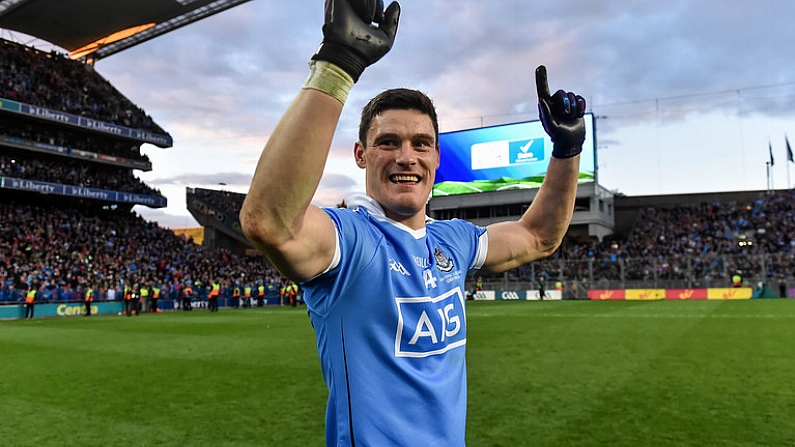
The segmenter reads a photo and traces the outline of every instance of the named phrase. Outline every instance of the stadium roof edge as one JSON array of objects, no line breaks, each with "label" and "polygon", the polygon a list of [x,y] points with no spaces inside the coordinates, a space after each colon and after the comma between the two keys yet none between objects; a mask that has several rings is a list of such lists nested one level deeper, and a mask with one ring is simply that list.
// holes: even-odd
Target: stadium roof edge
[{"label": "stadium roof edge", "polygon": [[194,22],[252,0],[115,0],[111,2],[104,0],[0,0],[0,27],[22,33],[48,42],[69,51],[72,58],[90,62],[106,57]]}]

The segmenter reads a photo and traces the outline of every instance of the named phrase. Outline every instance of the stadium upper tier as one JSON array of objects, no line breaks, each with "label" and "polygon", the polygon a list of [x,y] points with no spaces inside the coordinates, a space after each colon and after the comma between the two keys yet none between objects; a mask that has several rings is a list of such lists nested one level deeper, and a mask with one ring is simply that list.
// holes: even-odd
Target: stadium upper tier
[{"label": "stadium upper tier", "polygon": [[152,167],[148,157],[140,151],[141,143],[124,140],[100,134],[87,134],[68,127],[58,126],[12,115],[3,115],[0,120],[0,144],[45,154],[56,154],[68,157],[74,157],[96,162],[138,169],[145,171],[151,171]]},{"label": "stadium upper tier", "polygon": [[140,150],[144,142],[167,148],[172,145],[172,138],[142,110],[130,101],[96,72],[92,66],[68,59],[56,52],[48,52],[0,39],[0,189],[4,195],[23,197],[25,202],[38,203],[48,195],[61,197],[65,200],[92,201],[129,210],[133,205],[143,205],[156,208],[165,207],[168,201],[159,191],[146,185],[134,175],[133,170],[152,171],[152,164]]},{"label": "stadium upper tier", "polygon": [[[0,110],[7,110],[63,124],[79,126],[113,135],[123,135],[133,139],[138,139],[165,147],[171,146],[171,137],[142,110],[123,95],[89,65],[70,60],[56,52],[46,52],[5,40],[0,38],[0,103],[4,100],[11,105],[3,104]],[[147,139],[148,134],[161,137]],[[128,132],[136,129],[140,132]]]},{"label": "stadium upper tier", "polygon": [[76,159],[55,160],[51,157],[37,155],[33,157],[24,152],[10,153],[4,150],[0,155],[0,177],[8,177],[17,179],[76,186],[162,197],[161,192],[148,186],[132,175],[129,169],[95,164],[85,164]]}]

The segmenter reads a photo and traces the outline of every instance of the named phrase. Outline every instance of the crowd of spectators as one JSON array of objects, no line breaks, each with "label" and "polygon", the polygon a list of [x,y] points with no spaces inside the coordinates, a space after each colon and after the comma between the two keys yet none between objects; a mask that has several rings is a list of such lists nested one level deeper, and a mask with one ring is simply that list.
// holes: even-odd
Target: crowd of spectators
[{"label": "crowd of spectators", "polygon": [[0,115],[0,139],[18,139],[30,144],[36,143],[59,147],[66,148],[66,155],[70,155],[73,150],[80,150],[97,154],[101,154],[141,161],[148,162],[148,157],[140,151],[141,144],[133,141],[86,131],[73,129],[29,119],[24,119],[9,113]]},{"label": "crowd of spectators", "polygon": [[47,52],[12,42],[4,39],[0,39],[0,97],[24,103],[137,129],[143,129],[162,135],[167,134],[145,112],[130,101],[94,70],[92,66],[71,60],[56,51]]},{"label": "crowd of spectators", "polygon": [[243,202],[245,198],[245,194],[226,191],[219,191],[200,188],[194,188],[193,192],[199,199],[226,214],[235,218],[239,215]]},{"label": "crowd of spectators", "polygon": [[160,191],[147,185],[134,176],[131,169],[100,163],[88,163],[75,159],[71,159],[54,155],[50,156],[32,153],[28,151],[4,150],[0,155],[0,177],[9,177],[26,180],[33,180],[60,184],[163,197]]},{"label": "crowd of spectators", "polygon": [[532,280],[534,276],[557,277],[595,281],[636,280],[679,280],[706,285],[716,283],[728,285],[732,274],[739,269],[758,278],[788,278],[795,274],[795,190],[775,192],[752,202],[710,203],[662,208],[649,207],[642,210],[628,237],[581,243],[569,240],[550,258],[512,272],[512,278],[520,280]]},{"label": "crowd of spectators", "polygon": [[[178,297],[185,284],[197,285],[220,281],[226,289],[265,284],[273,291],[286,280],[261,256],[236,256],[226,251],[199,246],[131,212],[53,205],[42,206],[0,201],[0,300],[18,300],[28,284],[38,284],[44,294],[54,299],[80,300],[80,288],[96,287],[99,299],[108,298],[108,289],[120,290],[126,283],[157,284],[166,297]],[[750,203],[737,202],[643,209],[628,238],[582,243],[568,241],[551,257],[510,272],[509,276],[516,281],[534,281],[539,278],[590,281],[594,284],[601,280],[634,279],[640,280],[689,278],[695,281],[725,281],[719,286],[728,287],[728,278],[737,268],[766,279],[791,278],[795,270],[795,192],[781,191]],[[238,198],[241,194],[202,190],[204,196],[220,200],[228,195]]]},{"label": "crowd of spectators", "polygon": [[[626,281],[675,280],[690,286],[729,285],[732,274],[738,269],[759,278],[787,278],[795,275],[795,190],[777,192],[751,202],[712,203],[664,208],[649,207],[642,209],[628,237],[613,237],[598,241],[579,242],[575,240],[565,240],[563,246],[551,257],[523,266],[508,273],[507,277],[513,281],[535,282],[539,279],[579,280],[587,284],[609,281]],[[205,201],[233,216],[237,216],[245,195],[231,192],[196,189],[195,193]]]},{"label": "crowd of spectators", "polygon": [[[7,192],[0,195],[0,301],[19,301],[30,286],[36,288],[39,301],[81,300],[85,289],[94,289],[96,299],[121,299],[123,291],[135,285],[160,288],[162,298],[180,298],[184,288],[190,286],[195,296],[202,297],[211,283],[221,283],[225,294],[234,289],[267,287],[269,291],[278,290],[284,279],[260,256],[236,256],[225,250],[202,247],[154,223],[147,222],[128,208],[106,207],[95,201]],[[162,196],[159,191],[148,186],[135,177],[131,167],[68,156],[76,150],[146,162],[138,142],[3,113],[0,122],[0,137],[8,143],[0,152],[0,176],[148,195]],[[89,66],[69,59],[56,52],[45,52],[0,39],[0,97],[119,125],[165,135],[165,131]],[[35,143],[66,148],[65,154],[51,154],[27,148]]]},{"label": "crowd of spectators", "polygon": [[0,200],[0,301],[19,301],[30,284],[40,291],[38,300],[81,300],[82,291],[89,287],[98,292],[97,299],[121,298],[122,290],[135,284],[159,287],[165,299],[177,299],[185,286],[189,284],[200,297],[202,289],[217,281],[223,284],[225,294],[235,287],[265,285],[275,291],[284,280],[262,256],[236,256],[224,250],[203,247],[152,222],[147,222],[133,212],[57,204],[42,206]]}]

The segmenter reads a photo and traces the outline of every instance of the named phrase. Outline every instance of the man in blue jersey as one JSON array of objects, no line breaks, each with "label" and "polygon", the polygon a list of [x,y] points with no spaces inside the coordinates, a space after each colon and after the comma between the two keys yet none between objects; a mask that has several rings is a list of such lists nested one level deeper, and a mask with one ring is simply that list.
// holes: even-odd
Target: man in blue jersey
[{"label": "man in blue jersey", "polygon": [[310,202],[319,183],[335,130],[348,93],[366,67],[382,58],[392,47],[397,30],[400,7],[394,2],[384,11],[380,0],[327,0],[322,44],[311,60],[308,80],[271,135],[261,155],[240,216],[244,232],[288,278],[301,282],[329,395],[326,413],[326,437],[328,446],[464,446],[467,402],[465,356],[466,334],[464,277],[472,270],[503,272],[553,253],[560,244],[572,217],[579,170],[579,155],[585,135],[583,119],[585,101],[579,96],[561,91],[550,95],[544,66],[536,71],[540,117],[553,142],[552,157],[544,183],[530,207],[519,220],[479,227],[462,220],[434,221],[424,215],[440,159],[437,116],[432,102],[424,93],[406,89],[390,89],[376,96],[364,108],[354,155],[356,164],[365,171],[367,193],[346,198],[347,208],[318,208]]}]

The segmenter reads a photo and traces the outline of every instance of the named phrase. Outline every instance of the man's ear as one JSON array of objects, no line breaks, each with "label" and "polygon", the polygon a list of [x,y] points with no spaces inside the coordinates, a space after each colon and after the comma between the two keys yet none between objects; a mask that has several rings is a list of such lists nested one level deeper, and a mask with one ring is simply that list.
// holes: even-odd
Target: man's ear
[{"label": "man's ear", "polygon": [[363,169],[366,168],[366,164],[364,152],[365,148],[361,143],[357,141],[354,146],[354,155],[357,166]]}]

